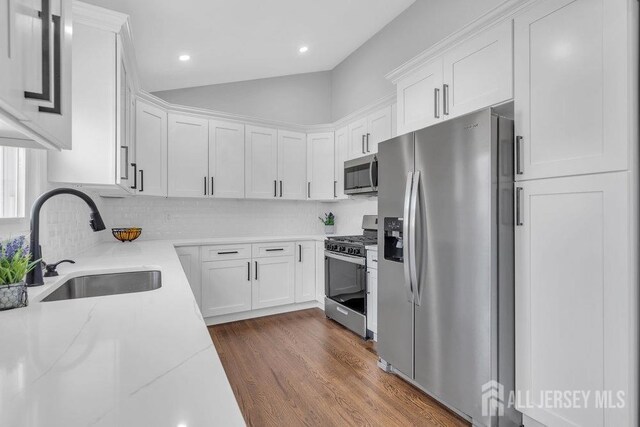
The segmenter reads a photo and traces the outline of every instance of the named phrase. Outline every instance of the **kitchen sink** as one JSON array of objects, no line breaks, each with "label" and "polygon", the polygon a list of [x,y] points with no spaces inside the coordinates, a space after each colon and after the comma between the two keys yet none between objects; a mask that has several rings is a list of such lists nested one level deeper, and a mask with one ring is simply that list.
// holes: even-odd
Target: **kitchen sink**
[{"label": "kitchen sink", "polygon": [[72,299],[112,295],[141,292],[154,290],[161,287],[161,271],[138,271],[104,274],[88,275],[71,278],[65,282],[58,288],[41,301],[45,302]]}]

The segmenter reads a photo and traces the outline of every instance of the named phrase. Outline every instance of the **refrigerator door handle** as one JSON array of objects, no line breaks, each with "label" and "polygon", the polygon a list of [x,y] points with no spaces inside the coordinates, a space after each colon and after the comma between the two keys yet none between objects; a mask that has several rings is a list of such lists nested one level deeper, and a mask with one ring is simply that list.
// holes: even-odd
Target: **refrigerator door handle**
[{"label": "refrigerator door handle", "polygon": [[412,303],[414,299],[413,290],[411,282],[410,266],[409,266],[411,250],[409,239],[410,230],[409,230],[411,198],[412,194],[413,172],[408,172],[407,177],[405,191],[403,221],[403,236],[404,244],[403,251],[404,285],[408,301]]},{"label": "refrigerator door handle", "polygon": [[418,189],[420,178],[420,171],[414,172],[412,187],[409,218],[409,245],[411,249],[409,256],[409,267],[411,282],[414,294],[414,302],[418,305],[420,305],[420,292],[418,280],[417,268],[416,245],[416,221],[417,211]]}]

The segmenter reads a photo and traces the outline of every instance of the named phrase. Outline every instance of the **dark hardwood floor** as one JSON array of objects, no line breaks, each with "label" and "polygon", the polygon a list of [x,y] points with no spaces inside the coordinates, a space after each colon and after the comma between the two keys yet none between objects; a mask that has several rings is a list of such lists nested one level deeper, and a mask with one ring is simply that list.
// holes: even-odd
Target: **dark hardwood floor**
[{"label": "dark hardwood floor", "polygon": [[354,425],[361,426],[467,426],[467,423],[445,409],[432,399],[394,375],[385,373],[377,367],[377,358],[372,342],[365,342],[326,317],[320,309],[313,309],[213,326],[209,330],[247,424],[251,426],[286,426],[307,425],[330,426]]}]

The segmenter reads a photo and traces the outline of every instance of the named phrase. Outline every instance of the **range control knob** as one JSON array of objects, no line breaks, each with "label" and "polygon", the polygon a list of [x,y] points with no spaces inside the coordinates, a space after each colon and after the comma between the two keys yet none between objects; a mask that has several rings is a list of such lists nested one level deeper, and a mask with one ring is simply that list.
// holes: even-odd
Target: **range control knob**
[{"label": "range control knob", "polygon": [[339,251],[343,252],[347,249],[343,246],[340,246],[339,249]]},{"label": "range control knob", "polygon": [[350,254],[352,254],[354,252],[353,248],[348,248],[348,251],[346,251]]}]

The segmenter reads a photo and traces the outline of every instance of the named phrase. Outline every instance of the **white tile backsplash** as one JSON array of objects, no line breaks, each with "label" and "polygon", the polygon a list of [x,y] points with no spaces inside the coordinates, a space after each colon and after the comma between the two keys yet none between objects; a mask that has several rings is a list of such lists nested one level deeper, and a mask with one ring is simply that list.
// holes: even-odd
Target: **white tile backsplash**
[{"label": "white tile backsplash", "polygon": [[141,239],[151,240],[160,239],[174,239],[207,237],[228,237],[321,234],[325,231],[318,218],[325,212],[333,212],[336,216],[336,234],[360,234],[362,214],[377,214],[377,199],[346,200],[338,202],[325,203],[305,201],[212,199],[173,199],[141,197],[115,199],[102,199],[101,210],[108,228],[124,226],[135,226],[144,228]]}]

